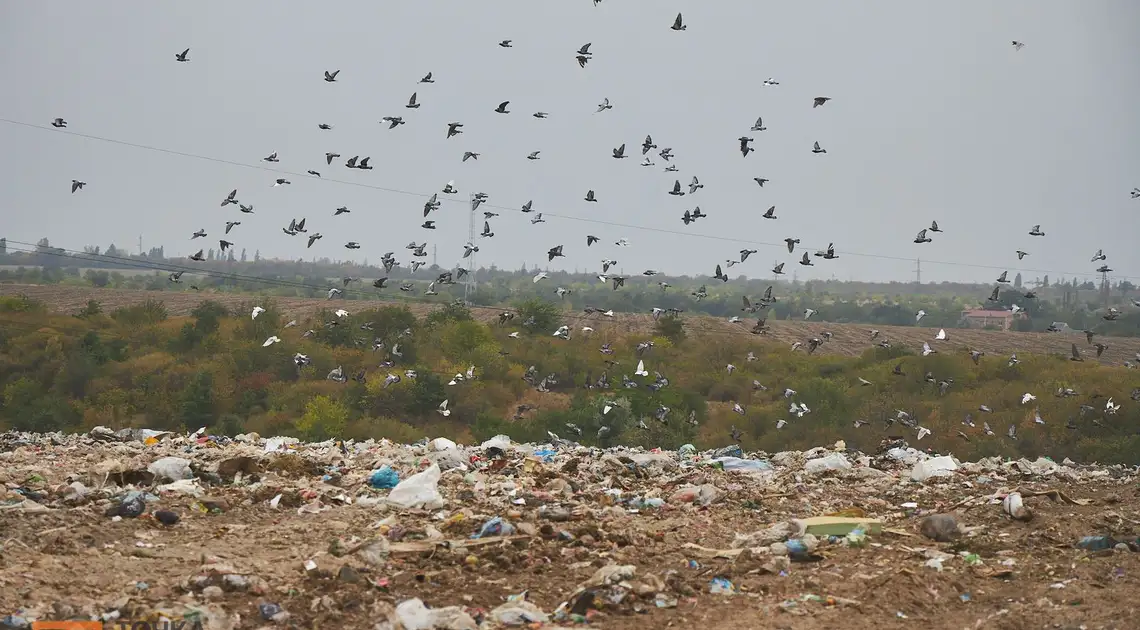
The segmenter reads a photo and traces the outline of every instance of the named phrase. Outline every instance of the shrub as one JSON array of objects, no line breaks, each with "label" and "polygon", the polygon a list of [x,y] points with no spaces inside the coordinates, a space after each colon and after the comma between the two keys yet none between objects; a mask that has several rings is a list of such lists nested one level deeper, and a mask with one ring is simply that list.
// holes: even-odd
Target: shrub
[{"label": "shrub", "polygon": [[560,325],[562,313],[555,304],[535,298],[531,298],[517,303],[515,308],[516,312],[516,323],[532,334],[536,333],[549,335]]},{"label": "shrub", "polygon": [[168,313],[163,302],[149,299],[142,303],[115,309],[111,314],[111,318],[123,325],[132,327],[153,325],[165,321],[168,317]]}]

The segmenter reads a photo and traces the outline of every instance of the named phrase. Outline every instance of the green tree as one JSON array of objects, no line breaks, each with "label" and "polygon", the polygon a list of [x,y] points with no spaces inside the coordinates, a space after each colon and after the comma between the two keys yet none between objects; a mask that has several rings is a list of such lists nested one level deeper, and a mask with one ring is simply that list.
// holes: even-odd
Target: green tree
[{"label": "green tree", "polygon": [[103,313],[101,303],[95,300],[88,300],[84,308],[79,311],[75,316],[79,318],[88,318],[96,316]]},{"label": "green tree", "polygon": [[1021,289],[1022,287],[1022,276],[1020,272],[1015,275],[1013,284],[1014,288]]},{"label": "green tree", "polygon": [[195,320],[194,327],[197,332],[204,336],[217,331],[221,319],[228,315],[228,311],[225,306],[215,301],[207,300],[202,302],[191,311],[191,315]]},{"label": "green tree", "polygon": [[549,335],[558,327],[561,320],[561,312],[555,304],[536,298],[530,298],[517,303],[515,308],[516,312],[516,325],[522,325],[528,332]]},{"label": "green tree", "polygon": [[349,420],[349,409],[339,401],[323,395],[312,398],[305,406],[305,411],[301,418],[295,423],[295,428],[305,439],[313,441],[322,441],[341,436]]},{"label": "green tree", "polygon": [[658,318],[655,325],[655,334],[670,340],[674,345],[681,343],[686,337],[683,324],[681,318],[673,314],[668,314]]},{"label": "green tree", "polygon": [[185,429],[196,429],[203,426],[209,426],[215,418],[215,407],[212,375],[208,372],[200,371],[195,374],[182,393],[179,410],[179,419]]}]

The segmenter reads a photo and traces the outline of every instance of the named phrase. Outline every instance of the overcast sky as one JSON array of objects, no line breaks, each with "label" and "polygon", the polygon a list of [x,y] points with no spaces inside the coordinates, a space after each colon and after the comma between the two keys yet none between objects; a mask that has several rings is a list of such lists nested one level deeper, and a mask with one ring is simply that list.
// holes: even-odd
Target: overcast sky
[{"label": "overcast sky", "polygon": [[[0,234],[26,242],[46,236],[57,246],[80,250],[85,244],[165,246],[168,255],[187,255],[204,243],[189,236],[204,227],[214,247],[227,219],[242,221],[228,239],[265,256],[377,259],[413,240],[438,245],[441,266],[459,259],[468,234],[468,193],[482,190],[503,215],[491,221],[494,238],[479,239],[479,265],[545,264],[545,250],[563,243],[565,255],[550,267],[593,270],[603,258],[617,258],[626,272],[708,273],[751,241],[760,253],[728,271],[763,277],[778,259],[805,277],[909,281],[921,256],[923,280],[992,280],[1003,268],[1038,275],[1092,274],[1092,253],[1103,247],[1118,276],[1140,276],[1140,201],[1128,197],[1140,180],[1140,37],[1140,4],[1132,0],[797,1],[787,2],[640,0],[534,0],[299,3],[262,1],[64,3],[0,0],[0,118],[43,126],[59,115],[69,122],[67,131],[296,173],[291,186],[274,188],[272,172],[0,122]],[[804,269],[782,247],[784,237],[798,237],[811,252],[834,241],[841,258]],[[453,179],[462,193],[435,214],[439,230],[420,229],[424,198]],[[653,167],[641,168],[640,144],[646,134],[674,152],[677,174],[652,150]],[[308,230],[325,235],[312,249],[281,231],[291,217],[308,217]],[[668,196],[675,178],[686,184],[696,174],[705,186],[694,195]],[[922,246],[911,241],[933,219],[946,231]],[[517,209],[530,198],[547,223],[532,225]],[[346,157],[370,154],[373,171],[346,170]],[[218,203],[234,187],[254,215]],[[698,205],[709,217],[685,227],[679,216]],[[594,58],[580,69],[573,53],[589,41]],[[754,136],[756,152],[742,158],[737,137]],[[390,131],[378,122],[386,115],[403,116],[407,124]],[[464,122],[463,135],[446,140],[447,122]],[[687,31],[669,30],[676,12],[684,11]],[[335,84],[321,81],[324,70],[342,70]],[[609,154],[624,142],[628,159],[614,160]],[[191,61],[177,64],[173,56],[188,46]],[[480,152],[479,160],[460,163],[464,151]],[[275,150],[281,158],[276,166],[260,160]],[[414,90],[423,107],[404,108]],[[748,131],[759,115],[768,131]],[[342,248],[351,239],[364,245],[355,253]],[[599,203],[583,201],[587,189],[595,189]],[[89,184],[72,196],[72,178]],[[760,217],[774,203],[778,220]],[[815,95],[834,99],[813,110]],[[1038,222],[1047,237],[1026,234]],[[345,156],[326,166],[328,150]],[[430,70],[437,83],[416,84]],[[508,99],[510,115],[492,111]],[[607,96],[614,108],[594,113]],[[602,239],[587,250],[587,233]],[[828,153],[810,153],[817,140]],[[771,179],[761,190],[751,178]],[[352,213],[332,218],[339,205]]]}]

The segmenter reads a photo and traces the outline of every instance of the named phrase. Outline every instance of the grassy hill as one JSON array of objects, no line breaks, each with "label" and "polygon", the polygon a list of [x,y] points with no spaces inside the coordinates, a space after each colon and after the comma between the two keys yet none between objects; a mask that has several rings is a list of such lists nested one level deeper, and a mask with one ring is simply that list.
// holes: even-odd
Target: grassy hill
[{"label": "grassy hill", "polygon": [[[902,409],[933,434],[917,444],[970,457],[1004,454],[1134,463],[1140,414],[1131,394],[1139,379],[1135,371],[1098,363],[1079,337],[1090,360],[1075,362],[1043,352],[1067,353],[1072,336],[949,330],[950,340],[935,342],[931,329],[879,327],[892,348],[874,347],[865,326],[773,322],[769,335],[753,335],[726,320],[693,317],[654,323],[648,315],[604,316],[563,313],[545,302],[521,303],[514,319],[500,326],[496,309],[470,311],[461,307],[383,306],[373,302],[302,300],[260,302],[267,311],[252,319],[252,302],[147,301],[148,293],[98,292],[53,296],[47,286],[39,298],[0,297],[0,420],[10,427],[24,429],[81,429],[96,425],[194,429],[206,424],[215,432],[286,433],[312,438],[380,436],[409,441],[436,434],[469,441],[504,432],[523,440],[544,439],[548,430],[572,438],[567,422],[582,429],[581,442],[602,444],[629,443],[674,448],[688,441],[706,447],[731,444],[730,427],[739,428],[746,449],[804,448],[841,439],[870,451],[886,435],[903,435],[915,444],[915,429],[885,423]],[[826,330],[834,334],[813,356],[789,346]],[[1129,340],[1115,339],[1105,357],[1119,365]],[[812,409],[800,418],[787,410],[793,400]],[[938,352],[924,358],[914,352],[926,339]],[[336,366],[343,366],[345,384],[325,378]],[[551,335],[563,323],[573,331],[569,341]],[[1103,410],[1110,396],[1122,409],[1112,416]],[[607,373],[610,388],[586,388]],[[988,353],[975,364],[967,352],[971,347]],[[293,354],[304,353],[311,363],[297,369]],[[1073,388],[1079,395],[1057,398],[1058,388]],[[638,356],[637,344],[652,340],[655,345]],[[474,365],[474,380],[454,379]],[[976,429],[961,424],[967,412],[976,419]],[[446,399],[451,414],[445,418],[436,409]],[[998,436],[985,436],[980,427],[987,421]],[[653,391],[658,371],[669,383]],[[399,383],[384,386],[388,374],[402,376]],[[662,406],[670,408],[663,423],[655,418]],[[649,376],[634,375],[640,358]],[[1015,350],[1021,361],[1011,367],[1007,357]],[[282,340],[267,347],[261,344],[273,334]],[[1009,426],[1016,425],[1016,440],[1005,437]],[[598,438],[600,426],[610,426],[610,434]],[[1020,404],[1026,391],[1038,400]],[[872,423],[856,429],[856,418]],[[942,395],[937,382],[950,382]],[[1046,423],[1034,423],[1035,409]]]}]

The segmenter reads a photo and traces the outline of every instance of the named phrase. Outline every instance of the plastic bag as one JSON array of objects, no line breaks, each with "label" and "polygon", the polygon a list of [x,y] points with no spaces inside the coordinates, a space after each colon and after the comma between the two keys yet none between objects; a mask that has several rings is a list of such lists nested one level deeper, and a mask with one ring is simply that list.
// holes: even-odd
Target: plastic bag
[{"label": "plastic bag", "polygon": [[190,461],[186,459],[178,457],[165,457],[152,462],[147,468],[148,472],[154,474],[157,479],[175,481],[193,478],[193,473],[190,467]]},{"label": "plastic bag", "polygon": [[394,489],[399,483],[399,474],[388,465],[384,465],[375,471],[370,475],[368,482],[372,488],[381,489]]},{"label": "plastic bag", "polygon": [[822,457],[809,460],[804,464],[804,473],[810,475],[818,474],[830,471],[843,471],[848,470],[852,467],[850,463],[842,453],[832,453]]},{"label": "plastic bag", "polygon": [[712,459],[712,463],[720,463],[725,471],[746,471],[750,472],[759,471],[770,471],[774,469],[768,461],[725,456]]},{"label": "plastic bag", "polygon": [[399,482],[392,490],[387,498],[389,502],[404,508],[410,508],[421,507],[431,509],[442,507],[444,501],[438,489],[438,484],[441,474],[441,468],[436,464],[432,464],[430,467]]}]

